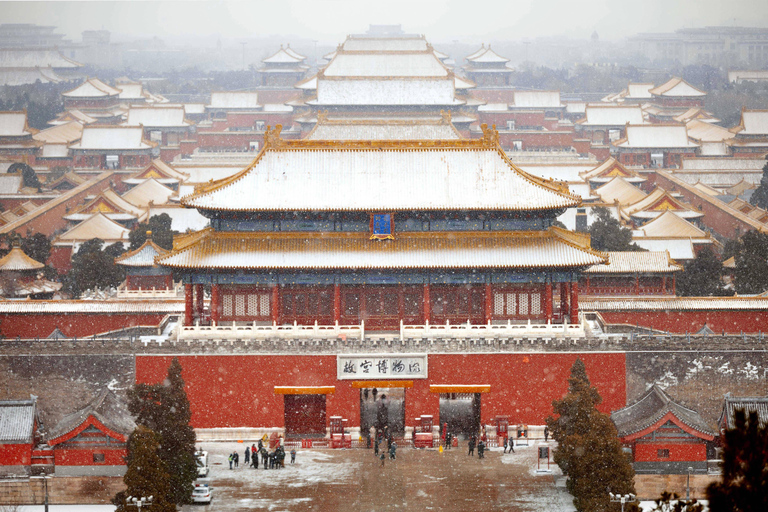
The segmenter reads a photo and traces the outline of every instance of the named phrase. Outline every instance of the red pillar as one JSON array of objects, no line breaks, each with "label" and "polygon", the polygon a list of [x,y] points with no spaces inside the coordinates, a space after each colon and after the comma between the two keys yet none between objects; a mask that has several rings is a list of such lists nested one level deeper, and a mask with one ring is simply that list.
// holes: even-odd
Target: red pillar
[{"label": "red pillar", "polygon": [[333,314],[334,322],[340,322],[341,312],[341,306],[340,285],[338,284],[334,284],[334,295]]},{"label": "red pillar", "polygon": [[274,285],[272,289],[272,295],[270,305],[272,321],[276,324],[280,324],[279,305],[279,285]]},{"label": "red pillar", "polygon": [[424,323],[430,321],[431,317],[430,289],[430,285],[428,283],[424,285],[423,295],[424,315]]},{"label": "red pillar", "polygon": [[578,314],[579,310],[578,303],[578,283],[576,282],[571,283],[570,304],[570,323],[578,323]]},{"label": "red pillar", "polygon": [[586,287],[585,294],[589,295],[590,293],[590,277],[588,274],[586,277]]},{"label": "red pillar", "polygon": [[167,275],[165,279],[165,285],[167,290],[172,290],[174,287],[173,279],[172,275]]},{"label": "red pillar", "polygon": [[553,288],[551,282],[547,282],[545,285],[544,301],[544,305],[545,319],[548,323],[551,323],[553,316]]},{"label": "red pillar", "polygon": [[636,274],[635,279],[635,293],[636,295],[640,295],[639,275],[640,274]]},{"label": "red pillar", "polygon": [[672,295],[676,295],[676,277],[673,273],[672,280]]},{"label": "red pillar", "polygon": [[564,320],[565,316],[569,314],[568,309],[568,296],[569,292],[568,283],[560,283],[560,313]]},{"label": "red pillar", "polygon": [[194,284],[195,292],[195,310],[194,315],[196,319],[202,320],[204,305],[204,290],[202,284]]},{"label": "red pillar", "polygon": [[193,324],[193,284],[185,284],[185,306],[184,325],[188,326]]},{"label": "red pillar", "polygon": [[663,276],[662,279],[662,294],[666,295],[668,293],[667,288],[667,276]]},{"label": "red pillar", "polygon": [[220,284],[213,284],[211,288],[211,322],[218,325],[220,319],[222,307],[220,291]]},{"label": "red pillar", "polygon": [[492,285],[489,283],[485,283],[485,305],[484,303],[485,322],[486,324],[491,323],[492,319],[493,311],[493,296]]}]

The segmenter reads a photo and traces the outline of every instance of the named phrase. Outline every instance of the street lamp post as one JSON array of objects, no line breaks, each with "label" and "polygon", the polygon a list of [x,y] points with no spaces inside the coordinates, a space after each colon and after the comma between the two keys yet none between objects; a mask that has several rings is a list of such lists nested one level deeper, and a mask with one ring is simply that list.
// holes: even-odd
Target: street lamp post
[{"label": "street lamp post", "polygon": [[135,506],[139,512],[141,511],[142,507],[147,507],[152,506],[153,496],[137,498],[137,497],[128,496],[126,499],[126,506]]},{"label": "street lamp post", "polygon": [[686,496],[686,500],[690,500],[690,478],[691,474],[693,471],[693,467],[688,467],[687,470],[687,477]]},{"label": "street lamp post", "polygon": [[624,507],[625,503],[630,503],[636,501],[636,495],[632,494],[628,494],[622,495],[610,493],[609,491],[610,501],[613,502],[621,503],[621,511],[624,512]]}]

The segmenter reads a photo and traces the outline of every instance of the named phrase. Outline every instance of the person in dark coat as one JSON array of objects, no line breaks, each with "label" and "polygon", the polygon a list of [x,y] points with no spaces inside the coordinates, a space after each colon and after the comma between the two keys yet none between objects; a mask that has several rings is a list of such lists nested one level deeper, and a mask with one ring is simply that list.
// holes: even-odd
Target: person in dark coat
[{"label": "person in dark coat", "polygon": [[503,453],[506,453],[508,445],[508,441],[506,437],[505,436],[503,443]]},{"label": "person in dark coat", "polygon": [[295,448],[293,449],[292,449],[290,453],[291,455],[291,464],[294,464],[295,462],[296,456],[296,452]]},{"label": "person in dark coat", "polygon": [[233,469],[234,457],[234,453],[233,453],[231,454],[230,454],[228,459],[230,468],[231,471]]},{"label": "person in dark coat", "polygon": [[509,449],[509,453],[513,453],[515,452],[514,447],[514,439],[512,438],[510,438],[508,444]]},{"label": "person in dark coat", "polygon": [[247,466],[249,465],[250,459],[250,448],[248,447],[246,447],[244,457],[244,465]]},{"label": "person in dark coat", "polygon": [[234,465],[236,468],[239,467],[239,455],[236,451],[233,453]]},{"label": "person in dark coat", "polygon": [[475,435],[471,436],[468,445],[468,456],[474,456],[474,452],[476,443]]},{"label": "person in dark coat", "polygon": [[478,458],[484,458],[484,453],[486,445],[484,441],[481,440],[478,444],[477,449],[478,447]]},{"label": "person in dark coat", "polygon": [[264,467],[264,469],[268,469],[269,467],[269,455],[266,449],[262,447],[260,451],[262,458],[262,463]]},{"label": "person in dark coat", "polygon": [[549,433],[548,428],[546,425],[544,431],[545,442],[549,441],[548,440]]},{"label": "person in dark coat", "polygon": [[374,455],[377,456],[378,456],[379,452],[380,438],[378,437],[375,438],[374,447]]},{"label": "person in dark coat", "polygon": [[389,449],[390,459],[395,460],[396,458],[396,452],[397,446],[395,442],[391,442]]}]

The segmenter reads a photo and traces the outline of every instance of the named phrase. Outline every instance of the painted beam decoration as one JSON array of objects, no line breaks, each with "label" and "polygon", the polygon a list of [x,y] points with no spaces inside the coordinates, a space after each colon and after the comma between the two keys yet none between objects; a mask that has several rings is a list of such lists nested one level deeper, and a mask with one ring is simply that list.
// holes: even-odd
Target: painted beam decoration
[{"label": "painted beam decoration", "polygon": [[345,355],[337,355],[337,380],[365,380],[388,379],[427,379],[427,354],[395,354]]}]

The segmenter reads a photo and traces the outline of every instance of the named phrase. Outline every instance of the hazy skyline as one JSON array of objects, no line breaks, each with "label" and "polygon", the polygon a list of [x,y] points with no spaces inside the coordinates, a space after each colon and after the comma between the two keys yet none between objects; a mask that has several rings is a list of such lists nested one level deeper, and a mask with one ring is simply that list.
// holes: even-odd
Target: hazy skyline
[{"label": "hazy skyline", "polygon": [[8,2],[0,0],[0,23],[32,23],[55,26],[71,40],[79,41],[83,30],[105,29],[112,32],[114,41],[132,36],[139,37],[154,36],[171,39],[182,36],[208,38],[218,36],[224,40],[278,35],[289,38],[293,36],[318,40],[324,44],[341,42],[347,34],[364,32],[370,24],[401,24],[405,32],[425,34],[433,42],[458,40],[464,42],[556,36],[587,38],[596,30],[603,40],[620,39],[641,32],[671,32],[677,29],[715,25],[768,27],[768,3],[764,0],[646,0],[642,2],[623,2],[615,0],[516,0],[468,2],[461,0],[330,0],[176,1],[125,0],[120,2],[92,1],[36,1]]}]

